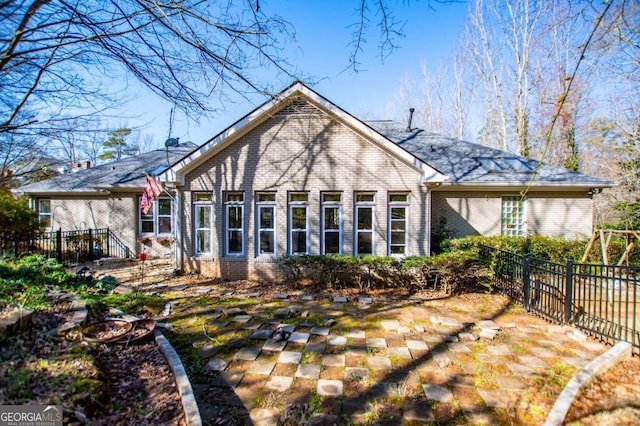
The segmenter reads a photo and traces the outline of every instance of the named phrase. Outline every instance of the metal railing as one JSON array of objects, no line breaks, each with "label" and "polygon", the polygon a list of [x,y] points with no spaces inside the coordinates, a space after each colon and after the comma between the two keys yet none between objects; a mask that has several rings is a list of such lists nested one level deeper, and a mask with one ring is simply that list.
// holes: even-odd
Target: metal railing
[{"label": "metal railing", "polygon": [[599,337],[603,341],[614,344],[620,341],[626,341],[632,344],[635,353],[640,355],[640,266],[621,266],[594,264],[577,264],[570,260],[562,264],[483,246],[480,251],[481,257],[490,263],[493,274],[493,282],[494,288],[523,304],[526,309],[551,321],[573,325],[589,334]]},{"label": "metal railing", "polygon": [[73,265],[103,257],[131,258],[134,253],[108,228],[94,229],[70,231],[58,231],[38,233],[28,236],[18,236],[12,232],[0,231],[0,254],[18,256],[29,254],[40,254],[50,258],[55,258],[65,265]]}]

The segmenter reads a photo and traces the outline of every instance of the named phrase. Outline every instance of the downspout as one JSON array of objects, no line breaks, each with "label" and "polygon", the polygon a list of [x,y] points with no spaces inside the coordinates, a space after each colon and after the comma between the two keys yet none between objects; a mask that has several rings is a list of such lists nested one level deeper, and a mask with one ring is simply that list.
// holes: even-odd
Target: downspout
[{"label": "downspout", "polygon": [[183,209],[182,205],[183,201],[183,195],[182,190],[177,187],[175,189],[175,199],[176,209],[175,222],[176,244],[175,259],[176,265],[175,269],[181,271],[183,270],[183,260],[184,256],[183,249],[183,231],[182,227],[183,219],[182,221]]}]

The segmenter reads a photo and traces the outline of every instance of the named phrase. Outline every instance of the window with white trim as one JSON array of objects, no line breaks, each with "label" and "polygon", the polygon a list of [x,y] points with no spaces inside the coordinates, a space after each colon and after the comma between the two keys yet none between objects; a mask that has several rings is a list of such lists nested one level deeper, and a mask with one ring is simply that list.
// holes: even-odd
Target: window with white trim
[{"label": "window with white trim", "polygon": [[407,223],[408,217],[408,194],[389,194],[389,223],[388,252],[390,256],[405,256],[407,253],[408,229]]},{"label": "window with white trim", "polygon": [[39,222],[44,228],[51,229],[51,220],[52,216],[51,211],[51,199],[37,199],[37,210]]},{"label": "window with white trim", "polygon": [[240,256],[244,255],[244,192],[229,192],[225,194],[225,254],[228,256]]},{"label": "window with white trim", "polygon": [[526,234],[525,211],[525,206],[526,198],[518,195],[502,196],[502,235],[507,236],[523,236]]},{"label": "window with white trim", "polygon": [[141,235],[171,235],[173,231],[174,216],[172,199],[168,197],[160,197],[154,201],[151,207],[146,214],[142,212],[140,204],[141,202],[141,197],[139,200],[139,227]]},{"label": "window with white trim", "polygon": [[289,194],[289,255],[304,255],[309,253],[308,211],[308,206],[309,194],[305,192],[294,192]]},{"label": "window with white trim", "polygon": [[194,219],[195,243],[195,255],[208,255],[212,254],[212,193],[193,193]]},{"label": "window with white trim", "polygon": [[258,256],[276,256],[276,250],[276,194],[272,192],[256,193],[256,202],[257,206],[256,210],[257,218],[256,222],[258,227],[257,238],[257,252]]},{"label": "window with white trim", "polygon": [[367,255],[371,255],[375,253],[375,241],[374,234],[375,216],[374,212],[375,202],[375,193],[357,193],[355,196],[355,222],[356,226],[355,233],[355,254],[358,256]]},{"label": "window with white trim", "polygon": [[342,208],[341,203],[342,197],[342,193],[322,193],[322,254],[342,254]]}]

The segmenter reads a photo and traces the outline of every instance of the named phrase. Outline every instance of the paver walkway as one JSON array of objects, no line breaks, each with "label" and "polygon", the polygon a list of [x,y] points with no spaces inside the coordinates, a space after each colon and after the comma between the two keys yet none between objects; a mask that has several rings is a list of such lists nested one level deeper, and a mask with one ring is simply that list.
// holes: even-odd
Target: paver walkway
[{"label": "paver walkway", "polygon": [[[238,300],[221,308],[215,306],[205,315],[207,335],[213,340],[194,339],[206,375],[214,385],[198,384],[194,386],[199,400],[204,400],[215,388],[227,391],[229,400],[244,407],[255,425],[295,424],[311,419],[309,424],[375,423],[380,424],[422,424],[436,421],[443,422],[481,424],[501,424],[516,410],[523,410],[521,398],[534,380],[538,380],[554,368],[580,368],[606,350],[605,346],[589,340],[573,329],[550,324],[516,309],[505,309],[508,300],[500,296],[471,295],[457,303],[451,300],[420,301],[399,303],[390,300],[324,299],[279,294],[274,300],[255,302]],[[535,424],[545,419],[544,409],[532,407],[530,420]]]}]

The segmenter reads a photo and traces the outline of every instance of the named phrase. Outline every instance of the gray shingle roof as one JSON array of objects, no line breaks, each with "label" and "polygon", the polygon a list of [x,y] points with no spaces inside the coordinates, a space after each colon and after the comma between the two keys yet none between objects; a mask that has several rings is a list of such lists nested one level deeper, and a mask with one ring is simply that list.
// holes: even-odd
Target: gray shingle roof
[{"label": "gray shingle roof", "polygon": [[65,192],[78,193],[95,192],[101,189],[142,189],[145,184],[145,174],[149,174],[160,167],[167,167],[194,150],[197,146],[192,143],[182,143],[177,147],[172,147],[167,150],[161,149],[125,158],[120,160],[62,175],[43,181],[21,187],[18,191],[31,194],[44,193],[56,193]]},{"label": "gray shingle roof", "polygon": [[574,186],[599,188],[614,186],[614,183],[603,179],[571,171],[565,168],[548,165],[496,149],[418,129],[407,131],[406,126],[398,122],[386,121],[367,121],[366,124],[415,156],[447,176],[446,184],[475,185],[525,185],[530,182],[537,168],[537,174],[532,186]]}]

